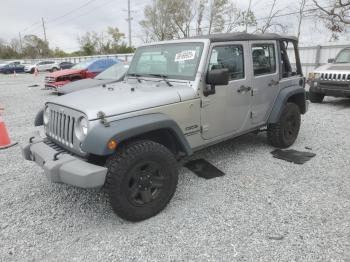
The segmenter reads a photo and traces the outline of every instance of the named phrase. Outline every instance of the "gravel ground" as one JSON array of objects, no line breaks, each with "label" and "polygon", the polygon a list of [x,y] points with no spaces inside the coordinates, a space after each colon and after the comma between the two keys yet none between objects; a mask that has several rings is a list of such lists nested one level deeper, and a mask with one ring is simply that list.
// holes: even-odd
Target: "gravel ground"
[{"label": "gravel ground", "polygon": [[[204,157],[227,174],[223,177],[207,180],[198,177],[185,168],[181,170],[178,189],[173,199],[166,209],[156,217],[140,223],[129,223],[115,216],[106,202],[105,196],[100,192],[75,188],[70,186],[50,183],[46,180],[43,170],[31,162],[23,160],[18,146],[0,152],[0,261],[207,261],[350,261],[350,160],[349,155],[350,99],[327,98],[323,104],[311,104],[309,112],[303,117],[301,131],[296,144],[291,148],[306,151],[305,147],[310,147],[317,156],[303,165],[297,165],[273,158],[270,153],[274,149],[267,144],[265,134],[249,135],[215,146],[195,154],[194,158]],[[42,90],[43,75],[36,77],[29,75],[6,76],[0,75],[0,105],[5,106],[4,118],[13,141],[24,142],[34,129],[33,122],[35,114],[52,95],[47,91]],[[39,87],[27,87],[38,83]]]}]

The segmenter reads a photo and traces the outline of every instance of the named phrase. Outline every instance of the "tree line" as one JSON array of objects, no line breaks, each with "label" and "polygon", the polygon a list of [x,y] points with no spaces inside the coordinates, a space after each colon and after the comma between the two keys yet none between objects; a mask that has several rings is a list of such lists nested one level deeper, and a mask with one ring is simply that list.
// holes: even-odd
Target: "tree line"
[{"label": "tree line", "polygon": [[303,21],[306,17],[315,19],[316,23],[320,20],[329,31],[331,39],[338,39],[340,34],[347,32],[350,22],[350,0],[299,0],[291,1],[290,7],[280,7],[277,0],[264,0],[264,8],[266,11],[266,17],[256,18],[256,14],[251,7],[244,10],[238,7],[235,0],[152,0],[151,4],[147,5],[144,10],[144,18],[140,23],[144,33],[143,40],[146,42],[167,40],[198,35],[216,33],[224,33],[242,31],[248,31],[252,33],[264,33],[268,32],[287,33],[289,30],[285,17],[287,16],[296,20],[296,30],[292,32],[299,38]]},{"label": "tree line", "polygon": [[[321,21],[330,34],[330,39],[337,40],[341,34],[348,32],[350,21],[350,0],[293,0],[290,8],[281,8],[276,0],[264,0],[264,8],[266,12],[266,17],[257,18],[254,10],[254,6],[244,9],[239,8],[234,0],[151,0],[150,4],[144,8],[144,17],[139,23],[143,32],[139,38],[144,42],[161,41],[207,34],[246,31],[253,33],[265,33],[269,32],[290,33],[285,17],[296,20],[294,34],[299,38],[305,17],[315,19],[317,27]],[[60,57],[134,52],[134,48],[127,46],[124,40],[126,35],[116,27],[109,27],[102,32],[90,31],[77,38],[79,45],[79,50],[69,53],[57,47],[52,50],[48,42],[35,35],[25,35],[21,42],[17,37],[7,42],[0,39],[0,59]]]},{"label": "tree line", "polygon": [[15,38],[7,42],[0,39],[0,59],[20,59],[24,58],[33,59],[38,58],[59,57],[80,56],[102,54],[130,53],[134,52],[135,48],[127,46],[124,40],[125,34],[119,31],[118,27],[108,27],[106,31],[102,33],[98,33],[94,31],[88,32],[81,36],[77,37],[77,40],[79,44],[79,50],[70,53],[63,50],[58,47],[51,49],[48,41],[42,39],[36,35],[25,35],[22,40]]}]

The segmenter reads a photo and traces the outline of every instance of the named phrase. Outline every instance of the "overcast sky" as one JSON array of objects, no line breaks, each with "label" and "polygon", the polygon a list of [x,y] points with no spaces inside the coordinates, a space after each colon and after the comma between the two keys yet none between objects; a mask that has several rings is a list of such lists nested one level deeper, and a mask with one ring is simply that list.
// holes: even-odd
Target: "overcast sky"
[{"label": "overcast sky", "polygon": [[[22,35],[29,34],[36,34],[43,38],[43,31],[41,21],[41,17],[45,19],[47,37],[50,43],[50,47],[53,48],[57,46],[69,52],[74,51],[79,49],[77,41],[77,37],[87,31],[93,30],[99,32],[103,31],[109,26],[116,26],[127,35],[128,30],[127,25],[127,0],[61,0],[57,1],[39,0],[1,0],[0,13],[0,38],[4,40],[9,40],[18,36],[20,31]],[[313,45],[326,42],[329,37],[320,23],[316,23],[311,18],[304,22],[301,41],[303,45]],[[142,32],[138,22],[143,18],[143,10],[146,5],[151,3],[151,0],[131,0],[132,15],[134,18],[132,22],[133,31],[132,36],[133,43],[137,46],[141,43],[140,36]],[[256,13],[257,18],[266,17],[268,13],[267,7],[272,0],[253,0],[252,10]],[[281,13],[291,13],[296,7],[296,0],[278,0],[279,9],[282,9]],[[283,18],[284,23],[288,24],[289,28],[289,34],[294,34],[297,18],[293,15]],[[247,8],[248,0],[236,1],[237,5],[241,8]]]}]

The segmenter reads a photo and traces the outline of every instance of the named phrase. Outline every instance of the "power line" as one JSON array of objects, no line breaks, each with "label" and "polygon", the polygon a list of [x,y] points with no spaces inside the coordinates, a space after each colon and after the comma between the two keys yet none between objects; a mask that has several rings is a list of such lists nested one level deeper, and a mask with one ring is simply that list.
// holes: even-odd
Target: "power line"
[{"label": "power line", "polygon": [[[70,15],[71,14],[80,9],[85,7],[95,1],[97,0],[90,0],[76,8],[72,9],[72,10],[62,15],[56,17],[48,21],[46,24],[48,24],[63,18]],[[34,28],[37,28],[41,26],[41,22],[43,21],[37,21],[23,29],[22,32],[28,31],[30,29],[31,32]],[[33,29],[30,28],[34,27]]]},{"label": "power line", "polygon": [[115,0],[111,0],[104,2],[104,3],[93,8],[88,10],[88,11],[85,12],[78,16],[75,16],[71,18],[54,25],[54,26],[58,26],[74,20],[82,17],[90,13],[95,11],[100,8],[112,3],[113,2],[115,2]]},{"label": "power line", "polygon": [[52,19],[47,22],[47,24],[51,23],[58,20],[70,15],[71,14],[76,11],[81,9],[82,8],[83,8],[95,1],[97,0],[89,0],[89,1],[78,7],[64,14]]}]

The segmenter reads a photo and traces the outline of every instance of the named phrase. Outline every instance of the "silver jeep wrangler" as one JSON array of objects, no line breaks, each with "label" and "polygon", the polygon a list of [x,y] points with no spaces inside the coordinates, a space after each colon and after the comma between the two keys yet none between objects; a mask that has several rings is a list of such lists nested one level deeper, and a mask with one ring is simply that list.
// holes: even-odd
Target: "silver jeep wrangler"
[{"label": "silver jeep wrangler", "polygon": [[310,85],[309,94],[309,100],[313,103],[321,103],[325,96],[341,97],[345,97],[350,98],[350,47],[342,49],[335,59],[329,59],[327,64],[319,67],[314,70],[314,72],[310,73],[308,80]]},{"label": "silver jeep wrangler", "polygon": [[[51,181],[65,183],[84,188],[105,187],[108,191],[111,205],[116,214],[125,219],[132,221],[139,221],[156,215],[167,205],[176,190],[178,179],[178,164],[180,160],[205,147],[254,131],[266,130],[268,141],[274,146],[284,148],[293,144],[297,137],[300,127],[301,115],[307,111],[307,104],[305,98],[305,80],[302,74],[296,38],[279,36],[275,34],[255,35],[241,33],[204,36],[150,44],[137,48],[124,82],[109,84],[59,97],[46,104],[41,117],[46,137],[32,136],[22,150],[25,159],[34,161],[44,169],[46,175]],[[295,66],[291,64],[288,56],[291,52],[294,56]]]}]

